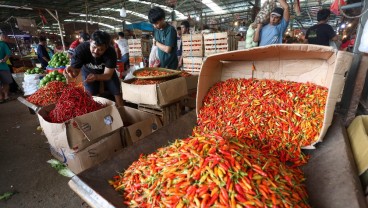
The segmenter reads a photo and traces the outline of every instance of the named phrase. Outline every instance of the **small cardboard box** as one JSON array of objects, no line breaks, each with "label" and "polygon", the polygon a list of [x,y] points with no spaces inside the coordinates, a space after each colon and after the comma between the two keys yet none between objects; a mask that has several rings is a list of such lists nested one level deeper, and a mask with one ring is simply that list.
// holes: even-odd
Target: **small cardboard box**
[{"label": "small cardboard box", "polygon": [[187,95],[187,88],[186,79],[182,77],[177,78],[159,84],[143,85],[138,85],[130,84],[132,80],[123,81],[122,84],[123,99],[130,102],[138,104],[143,104],[159,106],[164,106],[175,102],[180,100],[183,96]]},{"label": "small cardboard box", "polygon": [[71,149],[76,152],[80,151],[98,141],[102,139],[106,135],[111,133],[117,130],[123,126],[123,122],[117,108],[112,101],[98,97],[94,97],[94,100],[99,102],[107,106],[102,109],[77,117],[63,123],[51,123],[46,120],[50,111],[55,108],[55,105],[46,106],[40,109],[37,114],[42,128],[51,146],[55,148],[62,148]]},{"label": "small cardboard box", "polygon": [[194,91],[196,91],[198,83],[198,80],[199,76],[197,75],[193,75],[191,76],[185,77],[188,91],[188,93],[190,93]]},{"label": "small cardboard box", "polygon": [[124,106],[119,108],[119,112],[121,116],[125,126],[121,129],[122,141],[123,145],[129,146],[141,139],[145,137],[162,127],[162,124],[159,118],[155,115],[132,108]]},{"label": "small cardboard box", "polygon": [[[199,77],[198,89],[196,105],[196,109],[197,115],[202,105],[203,99],[209,90],[215,83],[232,78],[251,78],[253,73],[253,78],[262,79],[287,80],[299,82],[309,82],[326,87],[329,89],[324,117],[323,127],[316,143],[321,141],[326,133],[328,128],[331,124],[336,103],[345,82],[345,73],[349,68],[352,62],[353,55],[347,52],[334,50],[332,47],[304,44],[278,44],[262,47],[258,47],[246,50],[223,53],[209,56],[203,63]],[[252,64],[257,68],[252,74]],[[304,148],[315,148],[313,144]]]},{"label": "small cardboard box", "polygon": [[116,152],[122,148],[122,144],[121,140],[120,131],[118,130],[108,136],[104,137],[97,142],[78,152],[75,151],[68,148],[54,147],[50,145],[51,154],[57,159],[61,162],[65,164],[70,170],[77,174],[100,163],[104,160],[109,158]]}]

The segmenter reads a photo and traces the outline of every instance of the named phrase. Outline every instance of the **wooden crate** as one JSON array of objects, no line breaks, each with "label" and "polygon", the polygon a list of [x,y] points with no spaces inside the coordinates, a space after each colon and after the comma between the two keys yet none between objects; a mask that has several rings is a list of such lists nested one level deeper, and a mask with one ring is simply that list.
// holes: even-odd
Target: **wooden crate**
[{"label": "wooden crate", "polygon": [[202,57],[184,57],[183,60],[183,70],[194,75],[199,75],[201,68],[201,66],[204,60]]},{"label": "wooden crate", "polygon": [[184,34],[182,37],[182,54],[184,57],[191,56],[191,57],[196,56],[203,57],[203,38],[202,34]]},{"label": "wooden crate", "polygon": [[129,56],[149,56],[150,51],[151,49],[151,45],[149,41],[150,40],[142,39],[128,39],[129,52]]},{"label": "wooden crate", "polygon": [[204,55],[207,56],[214,54],[221,53],[229,51],[237,50],[237,41],[235,37],[235,34],[230,32],[224,32],[222,33],[216,33],[204,34]]},{"label": "wooden crate", "polygon": [[129,56],[129,62],[130,66],[138,65],[142,62],[144,61],[144,57],[142,56]]},{"label": "wooden crate", "polygon": [[181,102],[177,102],[166,106],[162,107],[150,105],[140,104],[138,104],[138,110],[139,110],[157,115],[161,120],[161,121],[163,124],[164,127],[173,121],[174,121],[180,117],[181,107]]}]

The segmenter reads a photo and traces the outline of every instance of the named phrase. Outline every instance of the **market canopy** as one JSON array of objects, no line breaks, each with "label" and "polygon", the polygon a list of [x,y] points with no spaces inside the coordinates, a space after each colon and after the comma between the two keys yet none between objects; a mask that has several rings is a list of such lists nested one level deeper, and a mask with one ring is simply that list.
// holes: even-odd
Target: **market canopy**
[{"label": "market canopy", "polygon": [[153,27],[152,24],[151,24],[147,22],[141,22],[139,23],[135,23],[127,25],[127,29],[131,30],[136,29],[138,29],[144,31],[153,31]]}]

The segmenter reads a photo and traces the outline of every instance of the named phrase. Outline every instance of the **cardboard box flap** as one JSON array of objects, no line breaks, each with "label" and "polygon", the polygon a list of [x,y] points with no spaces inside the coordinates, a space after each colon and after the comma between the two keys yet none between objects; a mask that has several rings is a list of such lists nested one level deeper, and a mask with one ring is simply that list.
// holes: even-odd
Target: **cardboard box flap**
[{"label": "cardboard box flap", "polygon": [[[123,107],[119,107],[118,109],[121,116],[123,120],[124,124],[124,126],[126,126],[125,121],[126,121],[129,123],[134,123],[150,118],[154,117],[154,115],[152,114],[141,111],[138,110],[130,107],[125,106]],[[128,123],[127,125],[129,125]]]},{"label": "cardboard box flap", "polygon": [[171,104],[174,100],[178,100],[184,96],[188,94],[186,79],[183,77],[179,77],[179,78],[171,80],[161,83],[157,85],[158,94],[161,106],[162,105]]},{"label": "cardboard box flap", "polygon": [[132,142],[135,142],[141,139],[155,131],[162,127],[161,121],[156,117],[158,116],[154,116],[150,118],[148,118],[139,122],[126,127],[127,131]]},{"label": "cardboard box flap", "polygon": [[358,168],[358,172],[360,175],[364,173],[368,168],[368,133],[367,135],[368,129],[368,117],[367,115],[363,115],[361,116],[357,116],[352,122],[349,126],[347,130],[351,145],[353,154]]},{"label": "cardboard box flap", "polygon": [[157,105],[158,101],[156,85],[155,84],[151,85],[136,85],[130,84],[131,80],[130,80],[126,82],[122,82],[122,85],[123,99],[133,103],[143,103],[151,105]]},{"label": "cardboard box flap", "polygon": [[43,131],[47,138],[53,138],[52,140],[48,140],[49,144],[54,147],[59,146],[69,147],[68,141],[65,138],[67,137],[66,132],[66,126],[64,123],[56,124],[49,126],[49,122],[47,120],[50,111],[55,108],[55,104],[47,106],[41,108],[41,110],[37,112],[37,116],[38,116],[40,122],[40,126],[43,127]]},{"label": "cardboard box flap", "polygon": [[[117,109],[115,106],[108,106],[93,113],[90,113],[71,119],[70,123],[67,127],[69,131],[68,131],[68,139],[73,137],[73,135],[80,131],[84,134],[86,139],[90,141],[96,139],[105,135],[110,132],[112,132],[122,127],[123,126],[123,122]],[[69,141],[70,147],[74,147],[81,143],[82,143],[83,139],[80,141],[74,138]]]}]

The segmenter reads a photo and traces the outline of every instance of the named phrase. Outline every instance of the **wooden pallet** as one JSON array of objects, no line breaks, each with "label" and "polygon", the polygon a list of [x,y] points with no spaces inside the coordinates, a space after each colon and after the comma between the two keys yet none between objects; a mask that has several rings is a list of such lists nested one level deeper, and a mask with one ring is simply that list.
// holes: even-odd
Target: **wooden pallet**
[{"label": "wooden pallet", "polygon": [[184,57],[183,60],[183,70],[194,75],[198,75],[200,72],[202,64],[204,60],[202,57]]},{"label": "wooden pallet", "polygon": [[149,40],[143,39],[128,39],[129,52],[129,56],[149,56],[150,50],[151,50],[151,46]]},{"label": "wooden pallet", "polygon": [[194,56],[203,57],[203,38],[202,34],[184,34],[182,37],[182,55],[185,57],[189,56],[193,57]]},{"label": "wooden pallet", "polygon": [[235,37],[235,34],[230,32],[224,32],[222,33],[216,33],[204,34],[204,55],[207,56],[218,53],[221,53],[229,51],[237,50],[237,41]]},{"label": "wooden pallet", "polygon": [[138,104],[138,110],[139,110],[157,115],[160,119],[163,124],[163,126],[165,126],[174,121],[180,117],[181,107],[180,102],[178,102],[162,107],[149,105],[143,104]]}]

